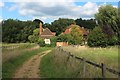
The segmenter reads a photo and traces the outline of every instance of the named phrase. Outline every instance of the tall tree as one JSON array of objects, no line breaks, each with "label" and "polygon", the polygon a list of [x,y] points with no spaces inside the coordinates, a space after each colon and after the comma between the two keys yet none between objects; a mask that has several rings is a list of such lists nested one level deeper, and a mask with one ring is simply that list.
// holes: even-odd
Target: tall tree
[{"label": "tall tree", "polygon": [[81,44],[83,39],[82,31],[79,26],[75,25],[73,25],[71,30],[70,35],[71,35],[73,40],[74,40],[75,44]]},{"label": "tall tree", "polygon": [[[111,29],[112,29],[111,32],[113,31],[117,34],[120,34],[120,28],[118,24],[120,21],[120,19],[118,15],[117,16],[118,12],[117,14],[117,8],[116,8],[111,5],[104,5],[99,8],[99,12],[95,14],[95,18],[98,20],[98,24],[101,26],[102,26],[103,31],[105,28],[107,33],[109,33],[107,34],[111,36],[111,34],[109,34],[110,30]],[[109,28],[110,28],[109,31],[106,30]],[[107,28],[107,29],[106,29],[106,28]]]},{"label": "tall tree", "polygon": [[95,19],[92,19],[84,20],[81,18],[75,20],[76,24],[80,26],[88,29],[92,29],[96,26],[96,22]]},{"label": "tall tree", "polygon": [[27,37],[32,34],[33,30],[38,27],[39,27],[37,23],[36,22],[28,21],[23,21],[17,20],[10,19],[2,21],[2,42],[12,43],[21,42],[27,42],[28,40],[28,38]]},{"label": "tall tree", "polygon": [[58,35],[65,31],[65,30],[69,25],[74,24],[75,24],[75,21],[73,19],[63,18],[59,18],[59,19],[54,21],[54,22],[51,23],[51,31],[57,32],[56,33],[56,35]]}]

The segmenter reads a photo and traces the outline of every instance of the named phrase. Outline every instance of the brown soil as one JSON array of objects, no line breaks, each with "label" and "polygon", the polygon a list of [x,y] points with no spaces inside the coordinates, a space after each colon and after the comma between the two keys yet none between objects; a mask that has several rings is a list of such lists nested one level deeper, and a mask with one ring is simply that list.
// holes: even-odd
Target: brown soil
[{"label": "brown soil", "polygon": [[[34,56],[24,63],[16,72],[14,76],[14,78],[40,78],[40,72],[39,74],[40,70],[39,69],[41,58],[51,51],[52,50],[48,50],[46,51],[41,53]],[[41,56],[41,54],[42,54],[42,55]]]}]

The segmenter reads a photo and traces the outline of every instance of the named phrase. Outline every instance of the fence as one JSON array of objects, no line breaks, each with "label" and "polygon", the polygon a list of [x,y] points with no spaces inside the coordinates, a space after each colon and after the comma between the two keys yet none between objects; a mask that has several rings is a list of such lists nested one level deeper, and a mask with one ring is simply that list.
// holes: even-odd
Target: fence
[{"label": "fence", "polygon": [[102,77],[102,78],[106,78],[106,71],[107,71],[118,76],[119,77],[120,76],[120,72],[107,67],[106,67],[104,63],[98,64],[95,63],[85,59],[86,58],[81,58],[74,55],[69,52],[64,51],[61,47],[57,47],[57,49],[60,53],[62,51],[64,53],[68,55],[67,62],[69,60],[69,56],[70,57],[74,58],[83,62],[83,75],[85,78],[85,71],[86,67],[85,63],[87,63],[95,67],[97,67],[101,69]]}]

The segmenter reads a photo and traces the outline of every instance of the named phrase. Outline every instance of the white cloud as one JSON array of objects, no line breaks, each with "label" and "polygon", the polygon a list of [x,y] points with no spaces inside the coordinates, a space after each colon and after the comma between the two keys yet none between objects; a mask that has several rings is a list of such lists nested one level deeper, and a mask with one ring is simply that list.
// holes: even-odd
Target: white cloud
[{"label": "white cloud", "polygon": [[0,8],[3,7],[4,7],[4,3],[0,1]]},{"label": "white cloud", "polygon": [[8,9],[13,10],[18,8],[19,12],[20,15],[25,16],[31,16],[33,18],[37,17],[43,20],[48,19],[56,19],[60,17],[65,18],[81,18],[79,17],[86,18],[92,18],[94,15],[98,10],[98,6],[97,4],[92,2],[88,2],[84,5],[83,6],[79,6],[74,3],[74,0],[70,1],[72,2],[68,2],[65,0],[57,0],[57,2],[54,0],[53,0],[49,2],[47,2],[47,0],[42,1],[44,2],[17,2],[16,5],[13,6]]}]

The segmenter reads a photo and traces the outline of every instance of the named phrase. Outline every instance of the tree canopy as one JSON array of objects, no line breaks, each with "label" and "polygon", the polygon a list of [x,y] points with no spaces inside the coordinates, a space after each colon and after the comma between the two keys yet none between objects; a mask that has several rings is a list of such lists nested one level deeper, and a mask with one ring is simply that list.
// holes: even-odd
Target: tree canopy
[{"label": "tree canopy", "polygon": [[23,21],[17,20],[10,19],[2,21],[2,42],[10,43],[23,42],[27,42],[28,40],[28,36],[32,34],[33,30],[38,27],[39,27],[37,23],[36,22],[28,21]]},{"label": "tree canopy", "polygon": [[120,22],[120,17],[119,19],[120,13],[118,17],[117,9],[118,8],[116,8],[111,5],[104,5],[99,8],[99,12],[95,14],[95,18],[98,20],[98,24],[104,29],[106,28],[104,27],[112,28],[112,29],[115,33],[120,34],[120,27],[118,27],[118,22]]},{"label": "tree canopy", "polygon": [[96,26],[96,22],[95,19],[92,19],[84,20],[81,18],[75,20],[76,24],[80,26],[88,29],[92,29]]},{"label": "tree canopy", "polygon": [[65,30],[69,25],[74,24],[75,24],[75,21],[73,19],[63,18],[59,18],[59,19],[54,21],[54,22],[51,23],[51,29],[50,27],[51,31],[57,32],[56,33],[56,35],[58,35],[65,31]]}]

